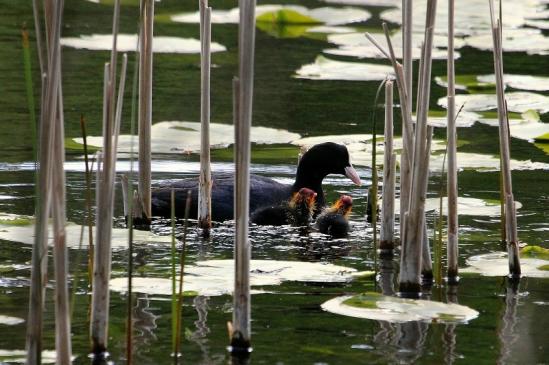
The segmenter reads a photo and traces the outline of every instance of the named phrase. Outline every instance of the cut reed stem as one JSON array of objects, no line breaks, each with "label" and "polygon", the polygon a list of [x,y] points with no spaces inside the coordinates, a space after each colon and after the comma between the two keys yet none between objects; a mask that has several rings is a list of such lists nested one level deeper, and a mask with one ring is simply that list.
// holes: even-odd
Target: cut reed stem
[{"label": "cut reed stem", "polygon": [[209,125],[210,123],[210,79],[211,57],[210,47],[211,41],[211,9],[208,5],[207,0],[200,0],[201,40],[201,145],[200,162],[201,166],[200,170],[198,204],[198,224],[202,231],[204,237],[209,237],[211,226],[211,179]]}]

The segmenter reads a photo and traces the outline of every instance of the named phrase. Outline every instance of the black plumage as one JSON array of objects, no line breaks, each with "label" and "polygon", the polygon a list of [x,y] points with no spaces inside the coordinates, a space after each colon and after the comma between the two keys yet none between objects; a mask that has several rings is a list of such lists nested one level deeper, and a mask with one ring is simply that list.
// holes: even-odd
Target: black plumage
[{"label": "black plumage", "polygon": [[330,207],[325,209],[318,217],[316,222],[316,226],[321,233],[328,234],[335,238],[342,238],[347,236],[350,230],[349,217],[352,207],[352,198],[347,195],[343,195]]},{"label": "black plumage", "polygon": [[[341,174],[347,176],[356,184],[360,185],[360,178],[351,164],[348,151],[345,146],[330,142],[326,142],[312,147],[304,153],[298,165],[295,182],[291,185],[281,184],[270,178],[251,174],[250,179],[250,213],[263,206],[275,206],[291,199],[292,195],[304,187],[310,188],[317,193],[315,215],[319,212],[325,204],[322,181],[329,174]],[[171,211],[170,197],[172,188],[175,190],[175,213],[177,217],[183,217],[187,191],[191,189],[191,205],[190,218],[197,218],[198,179],[192,178],[169,183],[161,187],[153,189],[151,203],[153,216],[170,217]],[[212,177],[212,221],[223,221],[233,219],[234,211],[234,175],[214,173]]]},{"label": "black plumage", "polygon": [[298,227],[307,226],[310,224],[314,212],[316,193],[310,189],[306,188],[301,188],[298,193],[294,193],[291,199],[279,205],[262,207],[253,212],[249,221],[258,225],[274,225],[272,226],[289,225]]}]

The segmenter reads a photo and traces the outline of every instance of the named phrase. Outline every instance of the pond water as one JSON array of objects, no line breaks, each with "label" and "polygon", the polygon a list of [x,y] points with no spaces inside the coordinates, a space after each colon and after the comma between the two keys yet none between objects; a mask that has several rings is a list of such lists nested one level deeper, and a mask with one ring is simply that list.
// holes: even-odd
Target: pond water
[{"label": "pond water", "polygon": [[[522,278],[516,295],[508,294],[505,278],[463,274],[456,294],[447,296],[445,287],[425,294],[433,300],[456,301],[479,312],[478,317],[465,324],[410,322],[399,324],[340,316],[322,311],[321,303],[338,296],[378,290],[371,278],[360,278],[346,283],[284,282],[278,285],[254,287],[260,291],[252,296],[252,364],[462,363],[487,364],[500,363],[543,364],[549,362],[549,287],[547,279]],[[375,0],[326,1],[308,0],[298,3],[308,9],[347,4],[359,5],[360,13],[339,11],[337,21],[320,28],[259,24],[256,36],[256,58],[253,126],[281,129],[288,140],[274,148],[258,147],[253,156],[253,172],[291,183],[297,159],[299,138],[371,133],[374,98],[380,77],[370,79],[345,69],[340,79],[332,68],[328,77],[297,78],[296,71],[322,57],[335,61],[388,65],[379,58],[359,59],[351,55],[357,50],[354,39],[335,35],[379,31],[382,19],[393,19],[395,10],[377,5],[400,2]],[[33,24],[31,2],[0,0],[0,111],[0,212],[32,216],[34,199],[32,147],[26,103],[20,41],[21,24]],[[329,202],[343,193],[353,196],[352,233],[348,239],[333,240],[318,234],[302,235],[298,230],[251,227],[252,258],[261,259],[332,263],[361,271],[374,270],[372,226],[365,221],[366,188],[370,183],[369,146],[359,143],[361,138],[348,137],[349,145],[364,185],[358,188],[341,176],[329,176],[324,183]],[[518,212],[519,239],[528,244],[549,248],[549,147],[527,139],[511,138],[512,159],[536,161],[535,168],[513,171],[514,197],[522,206]],[[110,57],[107,51],[82,49],[63,47],[63,87],[67,138],[80,137],[80,114],[88,121],[90,135],[101,135],[103,63]],[[218,364],[230,362],[226,324],[232,317],[232,295],[185,297],[183,311],[183,362],[189,364]],[[155,53],[154,66],[153,122],[199,120],[199,55],[174,52]],[[171,297],[137,292],[135,309],[135,364],[166,364],[171,362]],[[470,168],[459,172],[459,196],[493,201],[499,199],[499,173],[471,163],[498,154],[497,129],[485,122],[458,129],[460,152],[468,154]],[[0,240],[0,315],[26,319],[29,288],[31,246],[14,241]],[[213,26],[212,40],[227,48],[212,55],[212,123],[231,124],[231,80],[237,71],[237,25],[220,16]],[[478,46],[489,13],[477,17],[471,10],[479,1],[461,2],[472,22],[460,21],[462,41],[455,72],[460,75],[488,75],[493,73],[492,53]],[[110,33],[112,24],[112,1],[75,0],[65,4],[63,37]],[[470,256],[501,250],[499,216],[467,214],[460,217],[460,268]],[[72,330],[75,363],[88,364],[86,250],[69,250],[75,298]],[[205,260],[233,258],[233,227],[228,223],[215,225],[210,240],[203,240],[193,224],[189,230],[187,264]],[[173,15],[196,12],[198,3],[163,0],[156,3],[155,36],[199,38],[197,24],[171,21]],[[548,11],[542,1],[529,0],[505,13],[516,37],[535,33],[536,39],[545,39]],[[517,52],[504,53],[505,73],[548,77],[549,64],[545,42],[537,43],[534,50],[527,41]],[[68,220],[80,224],[84,223],[85,201],[82,156],[79,152],[66,155]],[[170,278],[169,243],[138,243],[135,256],[137,277]],[[197,155],[175,153],[153,155],[153,183],[197,175]],[[124,364],[126,294],[112,291],[109,351],[115,364]],[[7,351],[25,349],[25,323],[0,321],[0,363],[9,363],[21,354],[6,358]],[[122,1],[120,33],[136,33],[139,8],[135,0]],[[54,349],[53,291],[49,289],[45,316],[44,349]],[[113,278],[126,277],[127,250],[120,248],[113,253]],[[231,150],[214,150],[214,171],[231,171]],[[447,90],[432,82],[431,109],[442,112],[436,101],[444,96]],[[127,87],[122,133],[129,134],[131,93]],[[435,199],[440,189],[440,169],[431,175],[428,196]],[[120,189],[116,190],[115,227],[124,227]],[[398,259],[383,263],[384,271],[389,273],[389,283],[397,280]],[[238,4],[231,0],[212,0],[209,5],[218,10],[230,10]],[[440,59],[433,62],[433,78],[446,75],[446,62]],[[168,225],[157,224],[151,229],[159,235],[169,235]],[[434,138],[444,141],[447,130],[437,127]],[[307,16],[329,19],[324,12],[307,11]],[[133,73],[134,53],[129,53],[129,75]],[[382,133],[382,113],[379,108],[377,133]],[[38,85],[38,62],[34,62],[34,82]],[[549,114],[541,114],[540,124],[549,123]],[[346,24],[345,13],[360,23]],[[536,94],[549,96],[546,88],[537,88]],[[400,131],[400,116],[396,110],[396,131]],[[356,73],[367,72],[370,68],[358,65]],[[120,170],[127,170],[127,160],[121,159]],[[438,52],[444,51],[444,42],[437,42]],[[505,1],[503,6],[517,6],[515,1]],[[261,5],[288,3],[276,0]],[[432,229],[434,213],[427,218]]]}]

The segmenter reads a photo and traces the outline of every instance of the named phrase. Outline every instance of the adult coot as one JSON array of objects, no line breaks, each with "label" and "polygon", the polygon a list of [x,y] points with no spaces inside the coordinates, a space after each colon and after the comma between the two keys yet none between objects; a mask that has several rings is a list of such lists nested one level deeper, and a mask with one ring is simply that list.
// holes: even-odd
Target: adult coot
[{"label": "adult coot", "polygon": [[[339,174],[347,176],[357,185],[361,184],[360,178],[351,164],[347,148],[343,145],[327,142],[312,147],[301,157],[297,169],[295,182],[291,185],[281,184],[270,178],[252,174],[250,176],[250,213],[261,207],[277,205],[289,200],[291,196],[305,186],[317,193],[315,215],[325,206],[324,194],[322,188],[322,181],[328,174]],[[171,190],[175,189],[175,213],[177,217],[183,217],[187,191],[191,189],[192,199],[190,217],[197,218],[198,179],[183,179],[152,190],[152,216],[170,217],[170,200]],[[212,221],[223,221],[233,219],[234,209],[234,199],[233,195],[234,181],[234,174],[226,174],[214,173],[212,177]]]},{"label": "adult coot", "polygon": [[290,225],[298,227],[307,226],[310,224],[314,212],[315,204],[315,200],[317,193],[308,188],[301,188],[298,192],[293,194],[292,198],[288,201],[286,201],[279,205],[262,207],[253,212],[250,219],[251,222],[260,225],[271,225],[275,226],[286,225]]},{"label": "adult coot", "polygon": [[346,237],[349,231],[349,227],[348,216],[350,215],[352,207],[352,198],[347,195],[343,195],[330,207],[325,209],[317,218],[316,225],[321,233],[328,234],[335,238],[341,238]]}]

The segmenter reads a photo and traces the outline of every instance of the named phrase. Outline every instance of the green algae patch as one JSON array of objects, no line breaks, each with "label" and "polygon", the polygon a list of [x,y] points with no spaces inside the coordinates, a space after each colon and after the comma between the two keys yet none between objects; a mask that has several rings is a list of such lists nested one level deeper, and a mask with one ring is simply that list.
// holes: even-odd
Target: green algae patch
[{"label": "green algae patch", "polygon": [[535,138],[534,139],[535,142],[542,143],[549,143],[549,133],[545,133],[545,134],[539,136]]},{"label": "green algae patch", "polygon": [[543,271],[549,271],[549,264],[545,265],[543,265],[538,267],[537,269]]},{"label": "green algae patch", "polygon": [[281,9],[276,11],[266,12],[256,18],[256,22],[259,23],[263,22],[283,24],[321,24],[322,22],[309,16],[304,15],[294,10],[290,9]]},{"label": "green algae patch", "polygon": [[[282,144],[264,145],[252,144],[251,151],[251,161],[258,163],[274,163],[289,162],[296,163],[300,150],[300,148],[294,145]],[[234,145],[232,145],[228,148],[222,149],[211,149],[211,156],[213,160],[222,161],[232,161],[234,158]]]},{"label": "green algae patch", "polygon": [[532,258],[544,260],[549,260],[549,249],[544,248],[539,246],[527,246],[520,250],[520,257],[525,258]]},{"label": "green algae patch", "polygon": [[5,219],[1,219],[0,217],[0,225],[17,226],[28,226],[33,224],[35,219],[31,218],[21,218]]},{"label": "green algae patch", "polygon": [[365,308],[376,309],[378,308],[377,301],[384,297],[380,294],[375,292],[367,292],[352,297],[344,301],[343,304],[350,306],[361,308]]},{"label": "green algae patch", "polygon": [[[79,143],[72,138],[68,137],[70,138],[65,138],[65,149],[66,153],[76,153],[80,154],[84,153],[84,145],[80,143]],[[87,147],[88,153],[94,153],[102,149],[96,146],[88,145]]]}]

